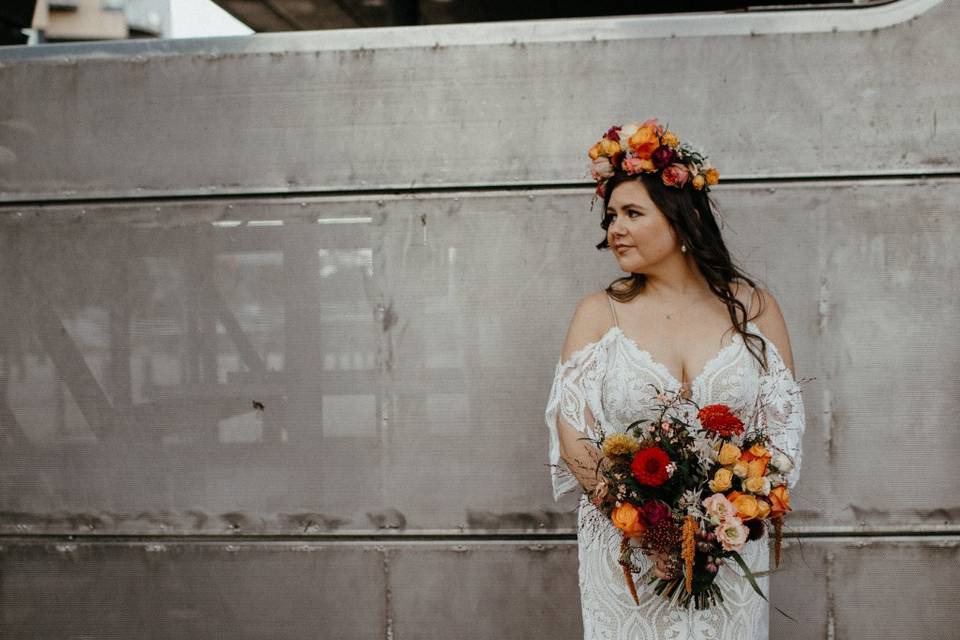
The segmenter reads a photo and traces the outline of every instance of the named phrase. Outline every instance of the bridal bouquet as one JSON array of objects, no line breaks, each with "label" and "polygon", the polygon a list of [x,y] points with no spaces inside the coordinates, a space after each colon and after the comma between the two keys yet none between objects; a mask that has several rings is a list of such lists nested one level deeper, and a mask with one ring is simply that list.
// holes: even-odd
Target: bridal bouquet
[{"label": "bridal bouquet", "polygon": [[677,393],[673,398],[661,392],[655,397],[660,419],[635,421],[622,433],[601,434],[594,442],[603,453],[598,466],[600,480],[588,498],[622,533],[620,561],[634,602],[639,602],[631,574],[639,572],[631,560],[633,548],[667,557],[668,579],[654,575],[648,580],[656,593],[684,607],[693,599],[696,609],[708,608],[724,600],[715,579],[719,567],[729,559],[737,563],[757,593],[766,598],[739,552],[749,540],[760,538],[771,522],[775,532],[775,565],[780,565],[782,517],[790,508],[785,475],[794,467],[790,456],[776,449],[763,429],[746,430],[743,422],[726,404],[712,404],[701,407]]}]

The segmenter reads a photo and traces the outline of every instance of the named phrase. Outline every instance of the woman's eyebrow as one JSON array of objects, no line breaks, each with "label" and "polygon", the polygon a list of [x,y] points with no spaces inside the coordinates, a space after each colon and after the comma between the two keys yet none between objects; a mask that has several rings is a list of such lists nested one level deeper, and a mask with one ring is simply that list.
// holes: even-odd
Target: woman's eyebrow
[{"label": "woman's eyebrow", "polygon": [[[623,205],[622,204],[621,208],[632,208],[642,209],[646,208],[642,205],[634,203],[627,203]],[[615,210],[613,206],[608,206],[606,211],[611,211]]]}]

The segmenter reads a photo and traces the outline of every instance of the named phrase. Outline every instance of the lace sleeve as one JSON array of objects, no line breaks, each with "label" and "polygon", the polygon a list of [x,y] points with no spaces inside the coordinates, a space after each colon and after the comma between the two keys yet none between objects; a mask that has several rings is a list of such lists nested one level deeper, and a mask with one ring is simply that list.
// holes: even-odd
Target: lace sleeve
[{"label": "lace sleeve", "polygon": [[583,489],[560,455],[560,434],[562,430],[576,431],[575,437],[598,437],[596,416],[600,411],[600,383],[605,364],[604,351],[599,343],[591,343],[576,352],[565,362],[558,362],[545,413],[546,424],[549,432],[549,461],[554,500],[558,501],[562,495]]},{"label": "lace sleeve", "polygon": [[805,429],[805,413],[801,389],[773,343],[767,340],[769,370],[762,375],[760,385],[760,425],[765,427],[775,447],[790,457],[794,467],[786,475],[787,488],[791,489],[798,482],[802,456],[802,439]]}]

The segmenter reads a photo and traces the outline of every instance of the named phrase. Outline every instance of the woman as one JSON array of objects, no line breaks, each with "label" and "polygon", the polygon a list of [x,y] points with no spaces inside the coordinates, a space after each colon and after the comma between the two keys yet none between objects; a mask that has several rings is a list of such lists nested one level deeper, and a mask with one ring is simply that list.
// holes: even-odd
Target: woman
[{"label": "woman", "polygon": [[[759,597],[735,566],[723,565],[715,578],[724,595],[726,607],[682,609],[646,588],[646,581],[635,577],[640,605],[636,605],[625,584],[618,558],[622,533],[591,503],[590,496],[597,485],[597,446],[582,437],[596,438],[598,421],[606,431],[621,431],[640,418],[652,418],[652,385],[669,392],[680,392],[701,406],[722,401],[744,416],[760,397],[764,408],[761,416],[775,445],[793,458],[794,468],[787,478],[788,489],[798,481],[800,463],[800,443],[805,423],[786,324],[775,298],[735,267],[723,241],[707,191],[719,176],[702,155],[653,120],[610,129],[590,151],[598,196],[603,199],[602,227],[607,234],[597,249],[610,248],[626,276],[579,301],[570,323],[546,410],[554,497],[579,490],[579,579],[585,638],[755,640],[768,637],[769,604]],[[769,570],[768,533],[746,543],[741,554],[754,573]],[[664,579],[681,571],[664,556],[647,557],[637,551],[636,564]],[[758,585],[769,596],[769,577],[758,577]]]}]

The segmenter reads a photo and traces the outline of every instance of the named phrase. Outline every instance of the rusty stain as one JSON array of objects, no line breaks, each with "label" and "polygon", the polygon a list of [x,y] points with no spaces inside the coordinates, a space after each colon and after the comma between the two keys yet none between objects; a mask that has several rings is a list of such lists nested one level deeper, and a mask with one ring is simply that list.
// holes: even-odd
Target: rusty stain
[{"label": "rusty stain", "polygon": [[555,529],[570,525],[575,514],[556,512],[547,510],[527,512],[511,512],[499,514],[493,512],[473,510],[468,509],[466,514],[467,528],[488,531],[498,531],[504,529],[529,531],[534,530]]},{"label": "rusty stain", "polygon": [[825,557],[826,568],[825,583],[826,605],[826,619],[825,640],[835,640],[835,602],[833,584],[834,554],[832,550],[828,550]]},{"label": "rusty stain", "polygon": [[281,526],[285,529],[293,529],[300,530],[306,533],[319,530],[324,531],[330,531],[338,529],[345,525],[349,524],[350,520],[315,512],[304,512],[306,513],[284,514],[280,514],[279,519]]},{"label": "rusty stain", "polygon": [[382,547],[379,551],[382,555],[382,564],[384,575],[384,583],[385,587],[384,591],[385,605],[385,636],[387,640],[393,640],[394,636],[394,613],[392,596],[391,575],[391,551]]},{"label": "rusty stain", "polygon": [[406,520],[404,515],[396,509],[389,508],[378,512],[367,512],[366,514],[370,522],[378,529],[397,529],[401,530],[406,529]]}]

